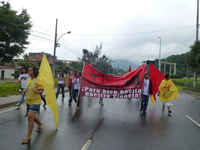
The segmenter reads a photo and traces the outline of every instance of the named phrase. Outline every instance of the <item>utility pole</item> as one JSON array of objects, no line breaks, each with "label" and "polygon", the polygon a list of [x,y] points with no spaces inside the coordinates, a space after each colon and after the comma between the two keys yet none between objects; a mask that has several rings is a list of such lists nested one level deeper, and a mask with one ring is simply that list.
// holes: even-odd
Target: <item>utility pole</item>
[{"label": "utility pole", "polygon": [[55,32],[54,46],[54,57],[56,57],[56,53],[57,43],[57,29],[58,19],[56,19]]},{"label": "utility pole", "polygon": [[161,37],[157,37],[161,40],[160,41],[159,54],[159,63],[158,61],[159,65],[159,69],[161,72],[161,51],[162,39]]},{"label": "utility pole", "polygon": [[[197,0],[197,13],[196,26],[196,42],[198,42],[199,36],[199,0]],[[198,73],[194,72],[194,76],[193,87],[196,88],[197,82],[197,74]]]},{"label": "utility pole", "polygon": [[56,59],[56,55],[57,41],[57,29],[58,19],[56,19],[55,29],[55,33],[54,46],[54,51],[53,58],[54,56],[53,63],[53,74],[55,77],[56,73],[55,67]]},{"label": "utility pole", "polygon": [[55,29],[55,33],[54,46],[54,51],[53,58],[54,56],[52,69],[53,71],[53,75],[56,76],[56,70],[55,66],[56,62],[56,48],[60,46],[59,42],[58,44],[59,41],[64,35],[69,34],[72,32],[70,31],[69,31],[65,33],[61,34],[58,38],[57,30],[58,24],[58,19],[56,19]]},{"label": "utility pole", "polygon": [[199,33],[199,0],[197,0],[197,14],[196,27],[196,43],[198,41]]}]

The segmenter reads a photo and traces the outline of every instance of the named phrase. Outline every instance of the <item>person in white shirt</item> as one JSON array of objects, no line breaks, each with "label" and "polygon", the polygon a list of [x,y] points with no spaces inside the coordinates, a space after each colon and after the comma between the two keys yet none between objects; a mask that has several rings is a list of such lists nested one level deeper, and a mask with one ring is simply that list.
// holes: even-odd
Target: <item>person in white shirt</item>
[{"label": "person in white shirt", "polygon": [[[75,103],[77,103],[77,99],[80,87],[80,77],[78,71],[77,73],[76,71],[75,76],[74,75],[72,79],[73,89],[73,99]],[[72,99],[69,103],[69,106],[71,106]]]},{"label": "person in white shirt", "polygon": [[56,94],[56,98],[57,98],[60,92],[61,89],[62,92],[62,101],[64,101],[65,93],[64,92],[65,84],[66,82],[65,77],[63,72],[62,71],[59,75],[58,81],[58,85]]},{"label": "person in white shirt", "polygon": [[21,82],[21,88],[19,90],[22,94],[21,98],[18,102],[17,105],[17,109],[20,109],[20,105],[24,102],[25,98],[24,99],[25,95],[24,92],[23,92],[26,86],[27,81],[29,77],[29,76],[26,69],[24,68],[23,68],[21,73],[18,78],[16,82],[18,83]]},{"label": "person in white shirt", "polygon": [[148,106],[149,96],[152,92],[151,87],[152,87],[151,82],[149,76],[149,75],[147,72],[144,77],[144,80],[142,92],[142,97],[141,106],[140,110],[142,115],[144,116],[146,115],[146,111]]}]

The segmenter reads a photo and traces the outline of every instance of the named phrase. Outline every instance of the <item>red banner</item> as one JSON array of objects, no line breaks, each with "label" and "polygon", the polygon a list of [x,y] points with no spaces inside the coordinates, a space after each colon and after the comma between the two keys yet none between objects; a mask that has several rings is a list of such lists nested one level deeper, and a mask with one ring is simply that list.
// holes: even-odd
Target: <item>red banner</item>
[{"label": "red banner", "polygon": [[83,70],[82,74],[82,78],[80,88],[80,96],[84,96],[100,98],[100,97],[105,98],[118,98],[123,99],[138,98],[141,94],[141,90],[143,85],[145,70],[145,65],[142,65],[135,70],[131,72],[129,72],[121,76],[115,76],[107,74],[102,73],[89,64],[85,64]]}]

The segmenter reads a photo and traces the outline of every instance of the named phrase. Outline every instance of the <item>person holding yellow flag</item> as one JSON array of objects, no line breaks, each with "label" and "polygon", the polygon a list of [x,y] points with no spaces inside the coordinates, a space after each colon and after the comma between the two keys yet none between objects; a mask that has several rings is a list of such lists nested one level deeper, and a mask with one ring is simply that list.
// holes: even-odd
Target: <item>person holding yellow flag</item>
[{"label": "person holding yellow flag", "polygon": [[56,129],[58,128],[58,107],[56,99],[55,89],[54,82],[55,82],[53,76],[52,71],[47,58],[46,55],[43,55],[42,61],[40,65],[39,74],[37,78],[40,82],[41,83],[44,90],[46,102],[47,105],[53,113],[55,119]]},{"label": "person holding yellow flag", "polygon": [[171,116],[172,112],[171,108],[172,104],[171,102],[170,104],[170,101],[175,100],[178,98],[178,90],[172,80],[170,80],[170,78],[169,74],[166,74],[165,77],[164,81],[163,79],[159,87],[159,94],[160,100],[163,104],[162,109],[163,113],[165,111],[165,107],[167,104],[168,112],[168,116]]},{"label": "person holding yellow flag", "polygon": [[42,92],[43,94],[43,88],[40,81],[37,79],[38,73],[38,69],[34,67],[29,67],[28,71],[30,78],[27,82],[26,87],[24,92],[26,95],[26,101],[28,109],[28,125],[27,134],[23,141],[22,140],[22,144],[26,144],[30,143],[32,132],[32,131],[34,127],[34,121],[38,126],[37,131],[40,132],[42,124],[38,117],[38,115],[40,111],[41,97]]}]

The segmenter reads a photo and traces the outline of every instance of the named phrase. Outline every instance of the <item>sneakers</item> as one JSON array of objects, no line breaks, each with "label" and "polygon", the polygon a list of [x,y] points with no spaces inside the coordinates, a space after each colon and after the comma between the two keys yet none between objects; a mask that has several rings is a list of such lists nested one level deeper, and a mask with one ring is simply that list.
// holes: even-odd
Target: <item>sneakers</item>
[{"label": "sneakers", "polygon": [[99,102],[100,105],[104,105],[104,103],[101,99]]},{"label": "sneakers", "polygon": [[172,111],[170,109],[168,112],[168,116],[171,117],[172,115]]},{"label": "sneakers", "polygon": [[20,109],[20,105],[18,106],[17,106],[16,110],[19,110]]},{"label": "sneakers", "polygon": [[145,118],[146,116],[146,112],[140,112],[140,114],[141,118]]}]

